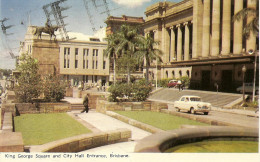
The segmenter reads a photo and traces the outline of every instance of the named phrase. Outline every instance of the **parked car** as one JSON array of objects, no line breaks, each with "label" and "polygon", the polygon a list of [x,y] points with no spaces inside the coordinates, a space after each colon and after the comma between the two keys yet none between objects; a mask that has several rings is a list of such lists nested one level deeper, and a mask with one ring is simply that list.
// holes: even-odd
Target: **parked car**
[{"label": "parked car", "polygon": [[186,96],[182,96],[179,100],[174,102],[174,107],[177,112],[179,112],[181,110],[185,110],[193,114],[195,114],[197,112],[202,112],[205,114],[203,115],[208,115],[208,114],[211,109],[211,104],[206,102],[202,102],[201,98],[198,96],[192,96],[184,95]]},{"label": "parked car", "polygon": [[[253,91],[253,83],[245,83],[245,93],[252,93]],[[236,91],[240,93],[243,93],[243,86],[241,86],[237,88]],[[259,92],[259,87],[257,86],[255,86],[255,94],[257,94],[258,96]]]},{"label": "parked car", "polygon": [[167,86],[169,87],[167,88],[173,88],[177,85],[178,81],[179,80],[170,80]]}]

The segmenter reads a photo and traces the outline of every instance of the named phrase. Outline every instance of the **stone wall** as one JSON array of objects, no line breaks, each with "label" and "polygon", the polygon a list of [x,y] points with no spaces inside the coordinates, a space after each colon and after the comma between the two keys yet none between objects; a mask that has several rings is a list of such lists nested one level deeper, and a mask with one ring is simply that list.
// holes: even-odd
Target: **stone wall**
[{"label": "stone wall", "polygon": [[239,140],[246,141],[244,140],[253,141],[258,141],[258,130],[253,128],[232,127],[228,126],[202,126],[204,127],[200,127],[188,128],[178,129],[162,132],[160,132],[144,138],[142,140],[138,141],[135,147],[135,152],[163,152],[168,149],[178,145],[188,143],[210,139],[211,140]]},{"label": "stone wall", "polygon": [[16,112],[20,114],[37,113],[51,113],[66,112],[71,110],[71,107],[69,103],[32,103],[17,103],[15,104]]},{"label": "stone wall", "polygon": [[103,100],[98,100],[96,110],[99,112],[104,113],[107,111],[114,111],[118,110],[123,111],[153,111],[160,112],[161,109],[167,109],[168,107],[168,105],[164,103],[154,102],[150,101],[140,102],[110,102]]},{"label": "stone wall", "polygon": [[14,128],[13,127],[13,117],[11,112],[7,112],[4,114],[3,121],[2,131],[0,134],[0,152],[23,152],[24,150],[24,145],[22,135],[20,132],[13,132]]},{"label": "stone wall", "polygon": [[68,97],[73,97],[73,88],[66,88],[66,92],[65,96]]},{"label": "stone wall", "polygon": [[0,133],[0,152],[24,152],[24,145],[22,137],[22,133],[20,132],[7,132],[3,133]]},{"label": "stone wall", "polygon": [[115,143],[128,141],[129,138],[131,138],[131,131],[127,129],[119,129],[107,132],[92,133],[84,134],[55,141],[35,147],[31,148],[30,151],[33,152],[78,152],[86,150],[92,148]]}]

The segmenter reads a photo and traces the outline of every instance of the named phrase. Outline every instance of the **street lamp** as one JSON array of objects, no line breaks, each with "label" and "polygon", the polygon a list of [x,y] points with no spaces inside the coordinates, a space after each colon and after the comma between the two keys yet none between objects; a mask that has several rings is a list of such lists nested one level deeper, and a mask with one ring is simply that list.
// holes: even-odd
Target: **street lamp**
[{"label": "street lamp", "polygon": [[257,60],[257,53],[254,53],[256,52],[252,49],[251,48],[248,52],[250,55],[255,54],[254,65],[254,72],[253,87],[253,94],[252,99],[253,103],[255,100],[255,90],[256,92],[255,88],[256,76],[256,66],[257,62],[256,64]]},{"label": "street lamp", "polygon": [[245,101],[245,77],[246,67],[244,64],[242,68],[243,78],[243,104]]}]

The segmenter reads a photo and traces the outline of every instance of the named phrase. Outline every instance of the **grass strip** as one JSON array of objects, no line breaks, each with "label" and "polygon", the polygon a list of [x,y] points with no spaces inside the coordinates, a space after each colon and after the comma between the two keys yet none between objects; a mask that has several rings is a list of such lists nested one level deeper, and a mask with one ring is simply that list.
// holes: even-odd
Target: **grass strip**
[{"label": "grass strip", "polygon": [[91,132],[90,130],[85,127],[77,121],[65,113],[55,113],[51,114],[23,114],[14,118],[15,127],[15,131],[18,132],[22,132],[23,139],[25,145],[38,145],[65,138]]},{"label": "grass strip", "polygon": [[136,120],[153,126],[163,130],[170,130],[180,128],[181,125],[199,125],[204,126],[209,125],[204,123],[203,123],[188,119],[180,117],[167,114],[159,112],[145,111],[114,111],[119,114]]},{"label": "grass strip", "polygon": [[258,151],[258,142],[250,141],[204,141],[200,142],[197,142],[186,144],[176,146],[169,149],[164,152],[166,152],[171,153],[169,152],[178,153],[257,153]]}]

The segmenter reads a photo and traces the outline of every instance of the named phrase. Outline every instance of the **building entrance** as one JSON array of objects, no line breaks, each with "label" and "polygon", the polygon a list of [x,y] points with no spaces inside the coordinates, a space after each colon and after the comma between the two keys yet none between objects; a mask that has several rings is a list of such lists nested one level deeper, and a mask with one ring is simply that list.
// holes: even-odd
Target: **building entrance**
[{"label": "building entrance", "polygon": [[202,71],[202,73],[201,86],[202,90],[210,90],[210,82],[211,78],[210,80],[211,76],[211,72],[209,71]]},{"label": "building entrance", "polygon": [[233,74],[232,70],[223,70],[222,72],[222,76],[221,80],[222,78],[221,85],[221,91],[227,92],[231,92],[233,91],[233,87],[232,82]]}]

